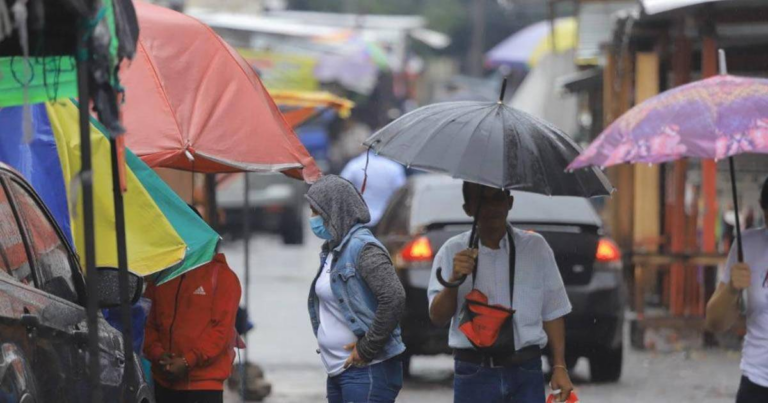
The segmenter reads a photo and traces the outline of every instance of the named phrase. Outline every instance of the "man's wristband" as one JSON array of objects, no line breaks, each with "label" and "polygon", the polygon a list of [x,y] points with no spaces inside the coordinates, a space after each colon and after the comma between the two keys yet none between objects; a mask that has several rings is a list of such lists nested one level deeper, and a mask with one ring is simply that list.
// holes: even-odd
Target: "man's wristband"
[{"label": "man's wristband", "polygon": [[568,369],[565,366],[561,365],[553,365],[553,370],[559,368],[563,370],[567,373],[568,373]]}]

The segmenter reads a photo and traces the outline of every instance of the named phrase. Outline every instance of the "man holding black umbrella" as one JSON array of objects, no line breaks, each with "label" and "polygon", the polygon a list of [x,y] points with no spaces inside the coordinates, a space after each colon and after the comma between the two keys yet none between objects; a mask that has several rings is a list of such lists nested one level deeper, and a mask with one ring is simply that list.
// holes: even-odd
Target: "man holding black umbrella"
[{"label": "man holding black umbrella", "polygon": [[[706,328],[713,332],[723,332],[732,327],[739,315],[739,299],[747,289],[747,333],[744,340],[741,367],[743,373],[736,401],[738,403],[768,402],[768,346],[764,341],[768,334],[768,230],[764,227],[745,231],[742,235],[743,262],[737,262],[737,243],[733,244],[720,282],[714,294],[707,305],[706,318]],[[760,203],[768,220],[768,178],[762,186]]]},{"label": "man holding black umbrella", "polygon": [[[467,232],[448,240],[436,256],[429,288],[430,316],[434,323],[442,326],[450,322],[449,345],[454,349],[455,361],[454,393],[456,402],[493,402],[512,401],[524,403],[544,403],[545,395],[540,349],[549,344],[553,359],[552,389],[559,390],[558,400],[565,401],[573,389],[565,364],[564,351],[565,341],[564,316],[572,310],[552,250],[542,236],[510,227],[506,218],[515,201],[508,191],[465,182],[463,190],[465,212],[470,216],[476,216],[479,242],[470,242],[471,234]],[[451,283],[468,276],[472,279],[457,287],[445,287],[438,279],[438,271],[449,274]],[[478,246],[466,250],[468,244]]]}]

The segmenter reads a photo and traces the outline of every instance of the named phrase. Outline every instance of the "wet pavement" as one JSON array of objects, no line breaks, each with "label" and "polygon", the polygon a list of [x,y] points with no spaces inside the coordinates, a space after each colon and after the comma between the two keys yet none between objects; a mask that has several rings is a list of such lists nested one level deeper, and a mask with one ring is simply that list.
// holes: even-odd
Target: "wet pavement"
[{"label": "wet pavement", "polygon": [[[283,246],[278,237],[258,235],[251,239],[251,257],[250,313],[256,327],[248,337],[248,358],[264,368],[267,380],[272,383],[272,394],[265,401],[269,403],[324,402],[325,376],[320,360],[315,351],[317,347],[308,318],[307,307],[308,288],[319,265],[320,241],[308,233],[305,246]],[[691,402],[733,402],[740,378],[738,353],[719,350],[700,350],[667,353],[641,352],[626,348],[622,379],[616,384],[594,384],[589,382],[588,361],[581,359],[572,374],[579,396],[584,403]],[[452,401],[452,359],[447,356],[417,357],[412,360],[413,379],[406,382],[397,402],[414,403]],[[225,243],[222,249],[231,265],[243,281],[242,241]],[[227,392],[225,401],[230,402],[241,401],[235,392]]]}]

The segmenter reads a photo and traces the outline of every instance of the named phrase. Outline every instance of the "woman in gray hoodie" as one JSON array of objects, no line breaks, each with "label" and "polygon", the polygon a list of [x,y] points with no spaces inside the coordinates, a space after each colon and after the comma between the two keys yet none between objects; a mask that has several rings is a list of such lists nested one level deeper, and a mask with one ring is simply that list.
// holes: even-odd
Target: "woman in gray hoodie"
[{"label": "woman in gray hoodie", "polygon": [[394,402],[402,386],[403,371],[400,356],[405,350],[399,325],[405,304],[405,292],[396,274],[388,252],[365,225],[370,221],[369,211],[361,195],[349,181],[334,175],[323,177],[311,186],[306,196],[312,211],[310,222],[313,232],[325,242],[322,249],[320,267],[310,289],[308,306],[313,329],[318,341],[320,355],[328,374],[327,395],[329,403],[356,402]]}]

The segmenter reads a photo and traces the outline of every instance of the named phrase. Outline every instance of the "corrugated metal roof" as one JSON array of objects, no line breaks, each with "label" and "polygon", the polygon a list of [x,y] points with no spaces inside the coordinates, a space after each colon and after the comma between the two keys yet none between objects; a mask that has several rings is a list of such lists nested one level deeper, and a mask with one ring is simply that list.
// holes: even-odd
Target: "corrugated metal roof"
[{"label": "corrugated metal roof", "polygon": [[602,57],[601,46],[611,41],[613,30],[613,20],[612,15],[621,10],[637,7],[637,1],[623,0],[622,1],[604,2],[585,2],[580,5],[579,14],[579,42],[576,53],[576,63],[580,65],[595,65],[602,64]]}]

